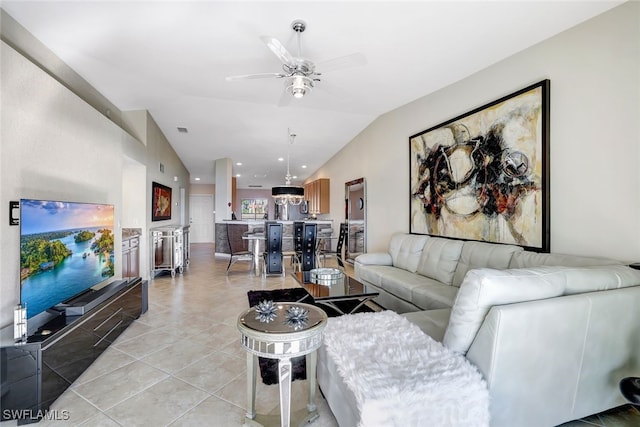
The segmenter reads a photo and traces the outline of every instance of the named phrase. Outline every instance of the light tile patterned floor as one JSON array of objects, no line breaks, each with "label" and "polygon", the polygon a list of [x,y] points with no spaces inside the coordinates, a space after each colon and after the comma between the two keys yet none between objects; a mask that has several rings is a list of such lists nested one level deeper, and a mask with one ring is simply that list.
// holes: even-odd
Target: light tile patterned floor
[{"label": "light tile patterned floor", "polygon": [[[276,276],[263,279],[248,273],[248,263],[235,263],[230,274],[226,275],[227,258],[214,256],[213,245],[192,243],[190,266],[173,280],[169,274],[160,275],[149,282],[149,311],[138,320],[56,401],[51,410],[68,411],[70,418],[65,421],[42,421],[37,425],[128,426],[240,426],[244,418],[246,401],[246,354],[240,345],[236,322],[238,314],[248,308],[246,292],[253,289],[277,289],[297,286],[293,278]],[[595,415],[586,420],[567,423],[564,427],[606,426],[627,427],[640,425],[640,411],[628,406],[612,414]],[[278,386],[264,386],[258,381],[257,413],[279,415]],[[312,425],[316,427],[338,426],[322,396],[318,392],[317,400],[320,416]],[[293,381],[292,410],[305,409],[306,381]],[[14,421],[3,425],[15,425]]]}]

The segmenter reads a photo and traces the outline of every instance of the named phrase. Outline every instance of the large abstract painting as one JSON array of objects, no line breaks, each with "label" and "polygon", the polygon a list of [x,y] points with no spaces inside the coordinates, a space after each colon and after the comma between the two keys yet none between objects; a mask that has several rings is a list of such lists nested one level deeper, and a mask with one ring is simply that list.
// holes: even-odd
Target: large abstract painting
[{"label": "large abstract painting", "polygon": [[549,187],[548,170],[549,118],[549,80],[545,80],[410,137],[410,233],[519,245],[531,250],[549,252]]}]

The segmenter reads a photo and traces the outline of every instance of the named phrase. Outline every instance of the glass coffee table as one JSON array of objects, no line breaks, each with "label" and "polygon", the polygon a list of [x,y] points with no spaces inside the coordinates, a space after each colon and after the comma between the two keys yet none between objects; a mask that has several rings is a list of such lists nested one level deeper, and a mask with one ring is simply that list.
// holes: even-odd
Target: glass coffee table
[{"label": "glass coffee table", "polygon": [[[305,272],[294,272],[293,275],[303,289],[304,288],[314,299],[315,303],[327,306],[334,310],[341,315],[346,314],[353,314],[380,294],[377,292],[367,292],[365,285],[358,281],[354,278],[343,274],[340,270],[331,268],[321,268]],[[337,272],[342,273],[342,278],[337,276]]]}]

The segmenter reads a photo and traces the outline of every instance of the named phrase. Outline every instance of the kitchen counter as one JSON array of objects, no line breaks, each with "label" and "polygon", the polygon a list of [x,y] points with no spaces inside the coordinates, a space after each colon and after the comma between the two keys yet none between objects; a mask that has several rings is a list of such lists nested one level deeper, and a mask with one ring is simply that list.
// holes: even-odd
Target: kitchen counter
[{"label": "kitchen counter", "polygon": [[132,238],[141,236],[142,232],[142,228],[122,228],[122,240],[127,240]]}]

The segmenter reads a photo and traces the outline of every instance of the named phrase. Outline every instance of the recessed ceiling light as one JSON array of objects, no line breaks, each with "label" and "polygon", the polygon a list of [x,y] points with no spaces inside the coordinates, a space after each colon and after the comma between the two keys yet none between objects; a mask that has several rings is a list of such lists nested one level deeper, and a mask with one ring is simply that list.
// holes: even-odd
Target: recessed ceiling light
[{"label": "recessed ceiling light", "polygon": [[200,181],[200,178],[199,177],[195,177],[194,180],[196,181]]},{"label": "recessed ceiling light", "polygon": [[178,126],[177,129],[179,133],[188,133],[188,129],[186,127],[182,127]]},{"label": "recessed ceiling light", "polygon": [[278,157],[278,161],[282,161],[280,162],[284,161],[284,158],[280,157],[279,159]]},{"label": "recessed ceiling light", "polygon": [[234,176],[238,177],[241,177],[241,174],[237,174]]},{"label": "recessed ceiling light", "polygon": [[293,179],[297,179],[297,176],[292,176]]},{"label": "recessed ceiling light", "polygon": [[306,167],[307,169],[307,165],[302,165],[301,168],[305,169]]},{"label": "recessed ceiling light", "polygon": [[236,165],[238,166],[242,166],[242,162],[237,162]]}]

